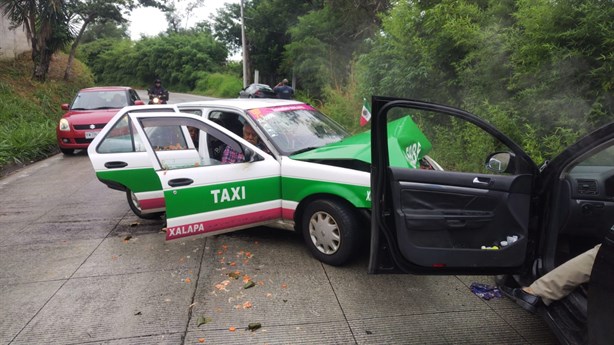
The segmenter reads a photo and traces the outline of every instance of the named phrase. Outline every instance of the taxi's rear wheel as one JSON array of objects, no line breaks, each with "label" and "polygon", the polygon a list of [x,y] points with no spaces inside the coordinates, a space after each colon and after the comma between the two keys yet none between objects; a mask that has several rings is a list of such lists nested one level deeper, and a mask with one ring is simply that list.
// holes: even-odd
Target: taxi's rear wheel
[{"label": "taxi's rear wheel", "polygon": [[135,195],[130,189],[126,190],[127,200],[130,207],[134,214],[141,218],[146,219],[159,219],[163,214],[163,212],[147,213],[143,213],[138,200]]},{"label": "taxi's rear wheel", "polygon": [[304,239],[312,255],[324,263],[335,266],[343,265],[350,260],[359,247],[360,237],[358,231],[358,221],[354,209],[349,205],[340,201],[335,201],[327,199],[313,201],[307,206],[303,214],[301,227]]}]

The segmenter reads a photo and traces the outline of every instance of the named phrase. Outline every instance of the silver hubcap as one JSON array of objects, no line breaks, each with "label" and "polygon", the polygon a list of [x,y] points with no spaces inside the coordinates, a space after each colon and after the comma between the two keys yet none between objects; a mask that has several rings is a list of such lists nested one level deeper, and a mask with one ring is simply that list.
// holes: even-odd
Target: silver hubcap
[{"label": "silver hubcap", "polygon": [[131,194],[131,199],[134,206],[140,211],[142,211],[140,205],[140,204],[136,196],[132,191]]},{"label": "silver hubcap", "polygon": [[341,241],[340,230],[336,222],[332,216],[325,212],[317,212],[312,215],[309,224],[309,231],[312,242],[317,249],[321,252],[328,255],[334,254],[338,251]]}]

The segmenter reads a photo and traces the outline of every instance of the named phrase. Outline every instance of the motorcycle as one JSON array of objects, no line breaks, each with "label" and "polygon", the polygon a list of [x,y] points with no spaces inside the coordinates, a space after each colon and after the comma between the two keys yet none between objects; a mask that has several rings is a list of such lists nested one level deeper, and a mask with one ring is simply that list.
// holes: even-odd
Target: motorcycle
[{"label": "motorcycle", "polygon": [[163,104],[167,104],[168,99],[169,97],[168,92],[164,93],[159,93],[157,94],[149,93],[149,105]]}]

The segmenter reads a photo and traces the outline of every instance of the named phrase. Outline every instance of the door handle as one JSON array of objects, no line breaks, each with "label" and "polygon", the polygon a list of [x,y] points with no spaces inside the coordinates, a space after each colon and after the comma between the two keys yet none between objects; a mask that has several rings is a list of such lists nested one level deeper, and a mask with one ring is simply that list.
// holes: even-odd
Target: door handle
[{"label": "door handle", "polygon": [[192,179],[186,178],[176,178],[178,179],[173,179],[168,181],[168,185],[172,187],[184,186],[192,184],[194,182]]},{"label": "door handle", "polygon": [[113,169],[122,168],[128,166],[128,163],[120,161],[113,161],[109,162],[105,162],[104,166],[109,169]]},{"label": "door handle", "polygon": [[484,180],[482,180],[478,177],[474,177],[473,181],[473,184],[485,185],[486,186],[490,185],[491,181],[489,178],[481,178]]}]

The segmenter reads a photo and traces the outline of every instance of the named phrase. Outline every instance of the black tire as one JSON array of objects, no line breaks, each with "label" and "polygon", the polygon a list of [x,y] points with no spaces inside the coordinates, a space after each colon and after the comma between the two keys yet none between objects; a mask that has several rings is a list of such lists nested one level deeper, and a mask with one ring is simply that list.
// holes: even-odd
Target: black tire
[{"label": "black tire", "polygon": [[359,231],[359,222],[354,209],[349,205],[342,202],[326,199],[322,199],[311,202],[306,208],[302,216],[301,227],[304,240],[308,248],[312,255],[322,262],[334,266],[339,266],[348,262],[360,247],[361,237]]},{"label": "black tire", "polygon": [[127,189],[126,192],[127,200],[130,207],[130,208],[135,215],[143,219],[158,219],[165,213],[163,212],[147,213],[143,213],[138,202],[134,196],[134,195],[131,190]]},{"label": "black tire", "polygon": [[60,151],[65,155],[73,155],[75,150],[74,149],[70,149],[60,148]]}]

